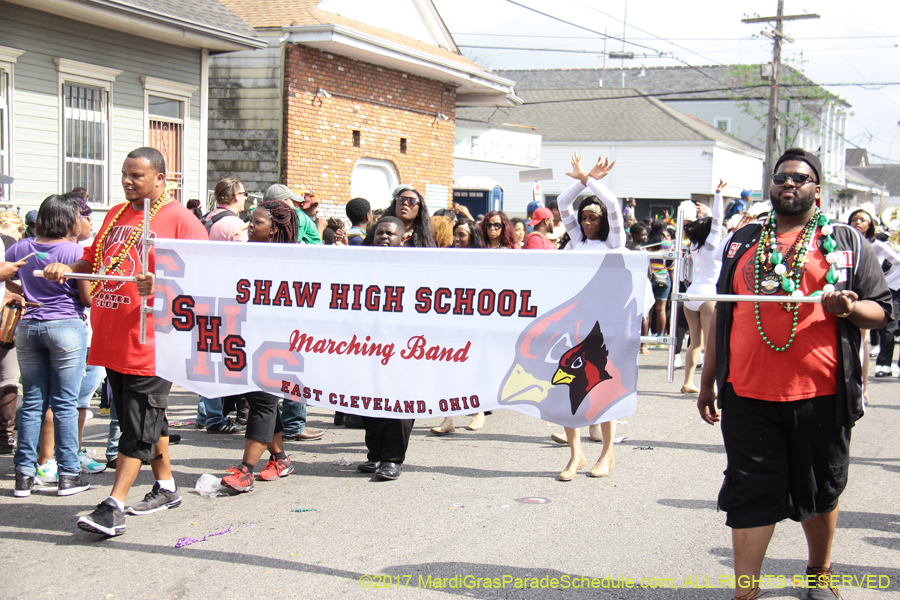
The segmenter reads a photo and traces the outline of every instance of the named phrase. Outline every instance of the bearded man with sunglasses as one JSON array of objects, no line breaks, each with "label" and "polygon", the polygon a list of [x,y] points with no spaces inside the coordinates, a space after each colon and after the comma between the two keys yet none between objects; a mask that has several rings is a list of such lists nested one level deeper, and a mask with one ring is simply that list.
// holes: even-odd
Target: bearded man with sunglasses
[{"label": "bearded man with sunglasses", "polygon": [[818,157],[800,148],[790,148],[776,161],[771,197],[774,212],[738,230],[724,240],[717,250],[723,260],[717,294],[804,296],[821,295],[821,303],[718,302],[711,326],[715,333],[708,342],[698,407],[702,419],[711,425],[721,420],[716,407],[717,392],[728,465],[717,505],[727,513],[726,524],[732,528],[736,600],[752,600],[760,595],[762,562],[776,523],[787,518],[801,523],[809,547],[805,583],[811,600],[833,600],[842,596],[834,584],[831,552],[838,514],[839,497],[847,482],[851,427],[863,414],[860,356],[860,330],[882,327],[891,315],[891,296],[874,251],[852,227],[832,222],[819,211],[821,167]]}]

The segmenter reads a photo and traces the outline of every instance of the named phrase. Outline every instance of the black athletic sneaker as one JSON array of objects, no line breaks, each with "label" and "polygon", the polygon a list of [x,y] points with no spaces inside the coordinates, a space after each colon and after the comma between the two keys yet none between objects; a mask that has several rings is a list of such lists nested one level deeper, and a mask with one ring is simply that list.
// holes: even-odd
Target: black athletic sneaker
[{"label": "black athletic sneaker", "polygon": [[67,496],[76,494],[85,491],[90,488],[90,485],[82,479],[81,475],[71,475],[59,474],[58,479],[58,483],[57,496]]},{"label": "black athletic sneaker", "polygon": [[106,498],[102,503],[98,504],[94,511],[88,515],[79,518],[76,525],[81,529],[88,532],[101,534],[112,537],[124,534],[125,530],[125,516],[123,511],[119,510],[115,503],[110,498]]},{"label": "black athletic sneaker", "polygon": [[29,497],[34,488],[34,477],[28,476],[16,471],[15,485],[14,492],[14,497]]},{"label": "black athletic sneaker", "polygon": [[246,427],[235,422],[232,419],[228,418],[226,420],[220,423],[207,427],[207,433],[214,434],[230,434],[239,433],[245,431]]},{"label": "black athletic sneaker", "polygon": [[144,515],[153,513],[159,511],[178,507],[181,503],[182,498],[178,488],[173,492],[161,488],[157,481],[149,493],[147,493],[142,501],[128,507],[124,510],[127,514],[136,515]]}]

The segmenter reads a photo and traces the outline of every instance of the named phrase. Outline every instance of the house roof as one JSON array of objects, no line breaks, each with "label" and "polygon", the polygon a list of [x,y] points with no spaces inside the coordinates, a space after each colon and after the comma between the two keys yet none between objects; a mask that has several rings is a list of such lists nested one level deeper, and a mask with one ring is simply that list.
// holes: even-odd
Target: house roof
[{"label": "house roof", "polygon": [[853,169],[855,171],[875,182],[880,186],[884,185],[886,194],[892,196],[900,196],[900,165],[896,164],[877,164],[866,167],[857,167]]},{"label": "house roof", "polygon": [[[590,69],[522,70],[502,70],[497,73],[516,82],[516,90],[533,89],[570,89],[635,88],[664,100],[702,100],[735,99],[735,90],[742,94],[752,94],[756,88],[740,89],[745,84],[746,78],[733,75],[732,70],[738,66],[758,72],[758,65],[691,66]],[[798,83],[807,87],[793,87],[782,85],[782,97],[806,97],[805,90],[809,87],[814,88],[817,94],[825,90],[790,66],[784,65],[785,72],[782,81],[789,75],[797,78]],[[761,91],[758,97],[763,98]]]},{"label": "house roof", "polygon": [[845,165],[848,167],[864,167],[869,166],[867,152],[867,150],[859,148],[853,148],[845,150]]},{"label": "house roof", "polygon": [[531,128],[542,135],[544,141],[587,142],[620,142],[624,141],[671,142],[693,142],[704,141],[720,143],[747,153],[760,154],[762,150],[707,124],[673,109],[654,98],[644,96],[636,89],[525,89],[517,93],[526,102],[519,107],[498,109],[474,108],[458,108],[456,114],[457,122],[478,126],[522,131],[522,127]]},{"label": "house roof", "polygon": [[255,38],[256,33],[250,25],[217,0],[86,0],[91,3],[120,5],[124,7],[131,7],[148,10],[163,17],[176,18],[185,22],[190,22],[224,31]]},{"label": "house roof", "polygon": [[255,28],[278,28],[286,26],[297,27],[316,25],[340,25],[390,41],[405,45],[417,50],[464,65],[486,71],[485,69],[457,52],[429,44],[388,30],[373,26],[317,8],[321,0],[223,0],[221,1]]},{"label": "house roof", "polygon": [[866,188],[880,189],[881,184],[861,173],[858,168],[852,168],[848,166],[845,169],[845,180],[846,186],[853,189]]},{"label": "house roof", "polygon": [[260,30],[279,29],[290,35],[288,42],[302,44],[367,62],[401,70],[457,86],[457,106],[478,105],[492,106],[517,104],[520,100],[515,96],[512,82],[485,69],[476,63],[461,55],[433,5],[428,1],[432,10],[426,15],[438,30],[437,41],[447,47],[434,45],[379,27],[320,9],[321,0],[221,0],[224,4],[252,26]]},{"label": "house roof", "polygon": [[7,0],[44,12],[136,35],[178,45],[220,51],[246,50],[265,47],[267,43],[257,38],[254,29],[217,0]]}]

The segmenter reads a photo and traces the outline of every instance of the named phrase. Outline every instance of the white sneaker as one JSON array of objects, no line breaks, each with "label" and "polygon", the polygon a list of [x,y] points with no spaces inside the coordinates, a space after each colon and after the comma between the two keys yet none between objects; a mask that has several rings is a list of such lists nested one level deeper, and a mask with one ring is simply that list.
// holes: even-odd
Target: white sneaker
[{"label": "white sneaker", "polygon": [[870,358],[877,358],[878,355],[880,351],[880,347],[878,346],[874,346],[870,348],[869,353]]},{"label": "white sneaker", "polygon": [[54,484],[58,483],[57,463],[55,459],[50,459],[43,465],[38,465],[36,469],[35,482],[44,485]]},{"label": "white sneaker", "polygon": [[875,376],[879,378],[886,377],[891,375],[891,368],[887,366],[877,366]]},{"label": "white sneaker", "polygon": [[704,363],[705,353],[706,352],[701,352],[698,362],[696,366],[698,367],[702,367]]},{"label": "white sneaker", "polygon": [[679,369],[683,367],[683,360],[680,354],[676,354],[674,358],[674,369]]},{"label": "white sneaker", "polygon": [[102,472],[107,469],[107,464],[96,461],[89,455],[86,448],[82,448],[78,453],[78,457],[81,464],[81,472],[87,474],[93,474]]},{"label": "white sneaker", "polygon": [[892,365],[891,368],[891,375],[894,377],[900,377],[900,366],[896,365]]}]

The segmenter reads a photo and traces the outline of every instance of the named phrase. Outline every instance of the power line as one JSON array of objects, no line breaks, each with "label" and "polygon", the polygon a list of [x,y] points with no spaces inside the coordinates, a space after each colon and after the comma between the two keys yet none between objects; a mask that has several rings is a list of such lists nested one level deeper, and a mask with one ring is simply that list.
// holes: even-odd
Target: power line
[{"label": "power line", "polygon": [[661,55],[665,53],[644,45],[606,34],[578,24],[566,20],[541,11],[523,4],[514,0],[506,0],[506,2],[536,13],[553,20],[581,29],[604,37],[610,40],[618,41],[636,46],[644,49],[649,50]]},{"label": "power line", "polygon": [[[630,26],[633,29],[641,32],[690,53],[707,60],[711,60],[696,52],[660,37],[650,32],[633,25]],[[629,26],[626,22],[619,19],[592,6],[583,3],[576,0],[572,0],[577,4],[594,11],[616,21],[622,23],[625,27]],[[716,61],[712,61],[720,65],[722,65]]]},{"label": "power line", "polygon": [[[457,44],[458,47],[463,48],[486,49],[511,50],[517,50],[533,52],[552,52],[575,53],[594,54],[603,55],[618,54],[615,52],[609,52],[586,50],[560,49],[548,48],[528,48],[504,46],[489,46],[475,45]],[[668,58],[664,55],[636,54],[634,58]]]},{"label": "power line", "polygon": [[[549,38],[579,40],[585,40],[596,39],[592,36],[563,36],[559,35],[515,34],[484,33],[478,32],[468,33],[461,32],[453,34],[455,35],[497,37],[538,38]],[[636,40],[642,40],[661,39],[664,41],[750,41],[760,39],[755,37],[735,38],[661,38],[655,36],[651,38],[630,38]],[[900,35],[885,35],[883,36],[857,36],[815,37],[804,37],[803,40],[836,40],[877,39],[899,39]]]}]

